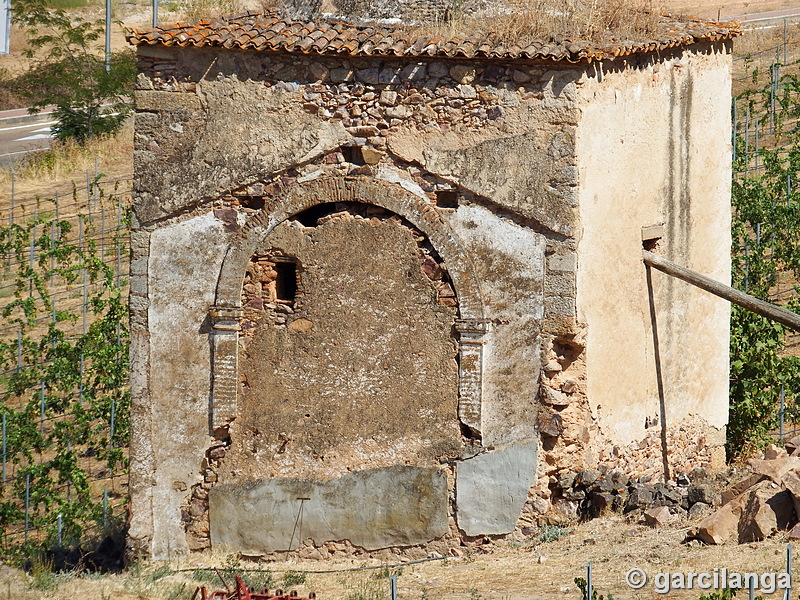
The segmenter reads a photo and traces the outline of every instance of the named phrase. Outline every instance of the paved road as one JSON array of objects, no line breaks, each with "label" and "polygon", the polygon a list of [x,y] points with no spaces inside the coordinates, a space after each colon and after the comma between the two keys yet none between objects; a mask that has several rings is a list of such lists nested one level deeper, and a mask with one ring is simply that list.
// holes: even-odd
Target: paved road
[{"label": "paved road", "polygon": [[48,112],[37,115],[27,115],[27,110],[7,111],[0,112],[0,167],[8,167],[19,161],[27,152],[38,151],[49,148],[51,139],[51,132],[50,127],[55,123]]},{"label": "paved road", "polygon": [[752,13],[731,18],[732,21],[737,21],[743,24],[757,25],[760,24],[767,24],[771,22],[780,21],[787,19],[791,21],[800,19],[800,8],[789,9],[772,11],[756,13]]}]

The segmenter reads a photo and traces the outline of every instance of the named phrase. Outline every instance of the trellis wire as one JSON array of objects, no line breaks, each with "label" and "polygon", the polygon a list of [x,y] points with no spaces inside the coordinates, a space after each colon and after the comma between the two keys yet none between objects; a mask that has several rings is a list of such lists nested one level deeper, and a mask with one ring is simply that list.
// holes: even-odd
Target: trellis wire
[{"label": "trellis wire", "polygon": [[[116,289],[122,290],[128,276],[128,265],[123,254],[128,233],[123,217],[123,201],[130,194],[129,178],[101,182],[117,188],[107,196],[101,192],[98,178],[99,166],[96,159],[94,180],[87,169],[85,191],[75,186],[69,195],[60,190],[54,192],[51,199],[31,198],[22,201],[16,194],[16,181],[13,173],[11,179],[11,197],[7,218],[9,226],[22,225],[32,218],[31,244],[22,260],[27,268],[35,268],[41,251],[50,250],[50,275],[44,281],[48,289],[44,299],[51,305],[49,313],[32,320],[30,326],[46,322],[58,323],[62,315],[76,314],[80,320],[74,333],[66,332],[65,339],[75,339],[81,332],[86,333],[91,323],[89,309],[91,281],[85,268],[78,277],[78,302],[69,302],[67,297],[75,293],[69,289],[61,289],[67,282],[53,275],[56,265],[53,251],[62,233],[60,223],[67,222],[72,228],[67,234],[79,248],[85,250],[90,241],[94,244],[102,261],[113,269]],[[18,529],[6,528],[3,538],[17,534],[28,544],[31,532],[36,532],[40,522],[36,512],[31,473],[26,471],[24,494],[19,503],[24,505],[24,521]],[[15,474],[15,467],[22,466],[12,461],[10,440],[14,439],[13,423],[3,411],[2,418],[2,488],[20,479]],[[40,364],[27,364],[23,358],[25,349],[23,325],[0,326],[0,340],[16,337],[16,360],[9,371],[0,372],[0,377]],[[65,417],[60,415],[48,416],[48,384],[44,381],[37,381],[39,408],[39,433],[44,436],[53,422]],[[109,503],[109,489],[104,488],[102,526],[107,529],[116,509],[123,505]],[[112,398],[109,426],[109,445],[113,450],[117,424],[117,401]],[[61,546],[65,532],[63,513],[57,513],[52,531]],[[84,382],[83,356],[80,356],[79,388],[74,395],[83,406]],[[9,274],[15,266],[22,266],[13,249],[3,259]],[[5,283],[9,275],[0,275],[0,292],[13,290],[13,283]],[[59,493],[65,493],[67,503],[71,503],[72,483],[69,479]],[[49,244],[40,248],[35,241],[43,234],[50,234]],[[49,202],[54,208],[54,217],[48,219],[44,211]],[[121,329],[117,323],[117,344],[121,341]],[[28,279],[28,291],[33,292],[33,278]],[[73,452],[68,441],[68,452]]]}]

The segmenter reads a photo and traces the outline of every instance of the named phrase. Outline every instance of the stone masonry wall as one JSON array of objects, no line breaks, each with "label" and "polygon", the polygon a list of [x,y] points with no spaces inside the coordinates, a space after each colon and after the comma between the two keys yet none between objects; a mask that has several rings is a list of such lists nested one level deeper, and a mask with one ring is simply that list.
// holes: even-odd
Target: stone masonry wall
[{"label": "stone masonry wall", "polygon": [[[365,485],[379,494],[392,479],[429,490],[426,522],[412,521],[414,496],[389,518],[405,524],[410,535],[393,541],[369,536],[342,539],[336,524],[341,507],[334,503],[305,506],[320,517],[316,535],[302,541],[301,554],[324,557],[337,552],[383,552],[385,546],[405,546],[412,554],[470,543],[485,534],[505,535],[529,522],[531,512],[547,508],[554,482],[567,461],[593,465],[603,445],[615,445],[599,427],[587,392],[586,327],[576,311],[580,237],[577,139],[582,116],[582,90],[598,76],[589,66],[554,69],[538,64],[316,57],[220,50],[139,47],[136,101],[136,195],[132,269],[133,439],[131,547],[154,555],[206,548],[210,544],[265,553],[284,549],[289,533],[239,514],[226,529],[214,527],[234,506],[281,498],[292,513],[270,515],[279,522],[294,519],[299,496],[328,497],[337,486]],[[422,427],[418,442],[399,449],[377,436],[361,457],[337,451],[313,433],[324,419],[301,406],[303,342],[285,353],[274,349],[316,336],[315,317],[305,314],[312,253],[303,259],[304,237],[355,238],[363,248],[373,235],[386,236],[386,246],[405,249],[428,314],[443,330],[423,345],[436,349],[445,389],[442,411]],[[241,303],[239,369],[243,387],[233,420],[220,430],[212,428],[209,309],[220,299],[217,285],[243,236],[263,230],[265,235],[243,271],[229,280],[243,287],[231,296]],[[443,331],[458,321],[464,302],[439,242],[463,255],[460,264],[478,284],[469,309],[479,307],[485,322],[477,356],[482,356],[480,421],[467,426],[456,412],[454,346],[459,336]],[[286,428],[264,419],[257,408],[281,400],[253,389],[287,387]],[[278,302],[275,278],[288,258],[295,265],[296,303]],[[621,78],[652,68],[660,59],[651,56],[620,68]],[[631,442],[649,460],[661,450],[653,437]],[[199,244],[209,256],[201,270],[182,258]],[[437,240],[407,221],[437,222]],[[260,527],[276,532],[271,539],[250,539],[247,532]],[[181,348],[168,338],[177,323],[185,332]],[[401,216],[385,209],[384,194],[406,212]],[[297,351],[297,369],[279,362]],[[192,272],[191,290],[174,283]],[[169,457],[158,449],[164,439],[172,440]],[[668,435],[693,436],[692,430],[673,428]],[[269,217],[277,202],[288,217]],[[359,274],[346,252],[340,261]],[[514,500],[498,515],[501,497]],[[540,433],[543,458],[536,472]],[[296,487],[309,474],[311,487]],[[356,438],[370,429],[357,425]]]}]

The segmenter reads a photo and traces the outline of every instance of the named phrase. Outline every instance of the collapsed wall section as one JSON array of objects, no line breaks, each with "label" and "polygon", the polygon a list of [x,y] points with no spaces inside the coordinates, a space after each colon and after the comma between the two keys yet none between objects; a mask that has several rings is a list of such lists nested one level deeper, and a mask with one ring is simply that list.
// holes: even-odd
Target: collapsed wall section
[{"label": "collapsed wall section", "polygon": [[[660,480],[688,473],[695,467],[718,468],[723,465],[728,398],[728,332],[729,306],[726,301],[658,272],[649,272],[642,263],[643,246],[727,284],[730,277],[730,110],[723,90],[730,90],[730,47],[723,44],[697,46],[656,59],[647,57],[598,66],[579,88],[581,114],[577,139],[581,233],[578,249],[577,280],[577,316],[587,329],[581,345],[586,349],[577,357],[569,349],[553,351],[544,373],[561,421],[559,435],[545,440],[545,455],[540,467],[540,481],[559,491],[558,474],[603,466],[635,476],[650,476]],[[574,390],[586,399],[586,405],[567,401],[562,394]],[[563,509],[572,512],[578,503],[569,499]]]}]

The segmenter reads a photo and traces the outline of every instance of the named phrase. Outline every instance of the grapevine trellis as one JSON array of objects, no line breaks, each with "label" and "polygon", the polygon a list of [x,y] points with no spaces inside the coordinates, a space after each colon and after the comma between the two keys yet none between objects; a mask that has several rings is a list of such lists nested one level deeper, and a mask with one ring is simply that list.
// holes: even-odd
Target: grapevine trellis
[{"label": "grapevine trellis", "polygon": [[86,537],[107,535],[122,515],[119,509],[125,502],[125,476],[129,404],[127,306],[130,180],[108,181],[87,174],[87,186],[50,197],[21,200],[13,196],[0,228],[0,400],[2,475],[0,483],[0,547],[7,552],[42,547],[86,544]]},{"label": "grapevine trellis", "polygon": [[[800,306],[800,291],[796,283],[800,277],[800,80],[800,45],[789,42],[785,33],[784,40],[773,50],[737,58],[734,86],[745,90],[734,98],[732,108],[733,129],[732,133],[733,163],[732,278],[734,286],[755,296],[797,311]],[[788,334],[784,327],[734,306],[731,323],[731,412],[728,439],[729,450],[736,453],[775,437],[781,439],[798,434],[787,426],[787,422],[797,423],[800,394],[800,360],[790,354],[797,345],[797,336]]]}]

